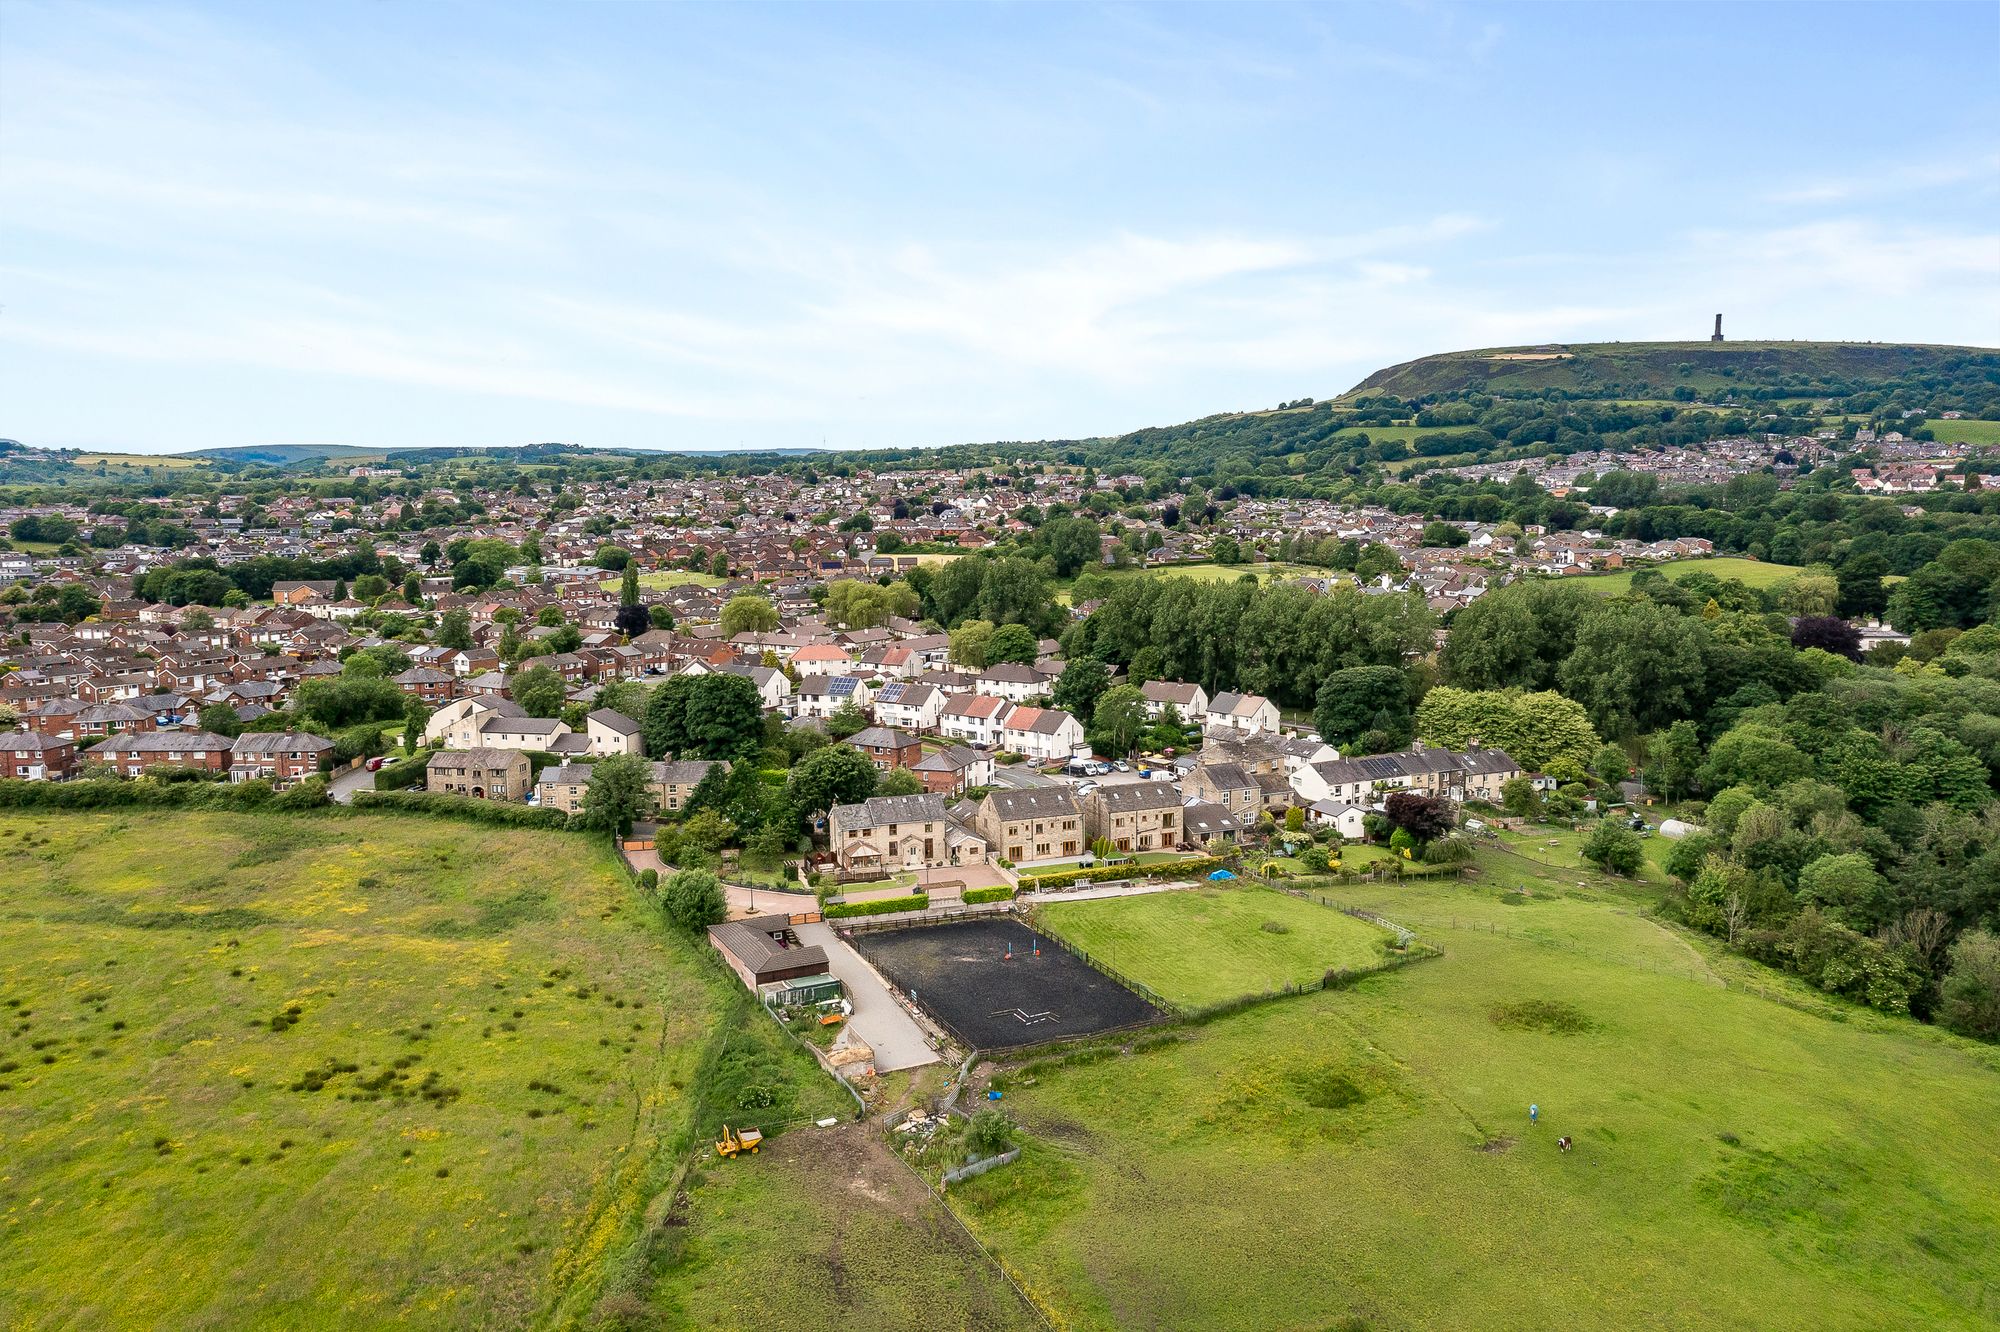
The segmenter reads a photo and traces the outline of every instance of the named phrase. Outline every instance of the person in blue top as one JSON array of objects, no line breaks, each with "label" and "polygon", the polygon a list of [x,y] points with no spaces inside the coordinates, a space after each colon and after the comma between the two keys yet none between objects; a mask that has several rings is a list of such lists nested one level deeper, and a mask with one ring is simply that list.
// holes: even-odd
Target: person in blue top
[{"label": "person in blue top", "polygon": [[1538,1122],[1538,1104],[1531,1104],[1529,1110],[1531,1123]]}]

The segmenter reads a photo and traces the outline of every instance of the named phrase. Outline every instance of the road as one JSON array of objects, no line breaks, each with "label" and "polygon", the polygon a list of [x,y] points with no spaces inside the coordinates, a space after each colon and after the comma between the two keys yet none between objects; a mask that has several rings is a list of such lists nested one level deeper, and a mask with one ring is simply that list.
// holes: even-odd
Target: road
[{"label": "road", "polygon": [[801,943],[821,945],[827,956],[831,972],[842,981],[854,1011],[849,1021],[857,1034],[873,1048],[877,1073],[920,1066],[941,1061],[922,1027],[900,1003],[870,965],[826,923],[815,923],[793,926]]},{"label": "road", "polygon": [[350,804],[356,791],[375,789],[375,773],[369,772],[364,765],[336,775],[329,785],[329,795],[333,801],[343,804]]}]

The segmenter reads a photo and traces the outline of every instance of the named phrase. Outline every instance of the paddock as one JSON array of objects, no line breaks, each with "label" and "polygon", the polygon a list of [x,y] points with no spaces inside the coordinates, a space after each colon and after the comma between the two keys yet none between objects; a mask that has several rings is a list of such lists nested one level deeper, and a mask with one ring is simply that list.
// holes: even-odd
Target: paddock
[{"label": "paddock", "polygon": [[988,918],[918,928],[858,934],[853,943],[892,984],[909,996],[960,1043],[979,1050],[999,1051],[1143,1024],[1164,1017],[1162,1011],[1027,925],[1014,919]]}]

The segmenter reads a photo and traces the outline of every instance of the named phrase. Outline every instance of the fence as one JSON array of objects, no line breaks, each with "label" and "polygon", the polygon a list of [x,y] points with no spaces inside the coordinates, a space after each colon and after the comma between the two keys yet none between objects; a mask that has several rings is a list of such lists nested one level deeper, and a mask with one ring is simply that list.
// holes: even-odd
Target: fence
[{"label": "fence", "polygon": [[1020,1157],[1021,1149],[1016,1147],[997,1155],[984,1158],[955,1169],[945,1171],[942,1176],[942,1185],[947,1186],[985,1173],[1000,1166],[1011,1163]]},{"label": "fence", "polygon": [[1038,921],[1036,925],[1041,935],[1142,998],[1166,1015],[1185,1016],[1184,1010],[1166,999],[1148,986],[1096,958],[1070,940],[1041,928]]},{"label": "fence", "polygon": [[839,918],[841,934],[848,936],[859,934],[926,926],[966,918],[1003,914],[1013,909],[1014,903],[1003,901],[927,909],[897,914],[892,918],[860,916]]}]

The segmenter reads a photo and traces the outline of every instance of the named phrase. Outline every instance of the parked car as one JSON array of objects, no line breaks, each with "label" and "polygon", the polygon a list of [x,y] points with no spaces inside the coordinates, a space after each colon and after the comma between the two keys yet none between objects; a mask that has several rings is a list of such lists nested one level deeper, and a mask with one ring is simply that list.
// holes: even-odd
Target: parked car
[{"label": "parked car", "polygon": [[378,772],[384,765],[385,759],[379,756],[368,759],[365,766],[367,771],[372,772]]},{"label": "parked car", "polygon": [[1121,759],[1114,762],[1112,766],[1119,772],[1127,772],[1131,771],[1131,765],[1126,761]]}]

